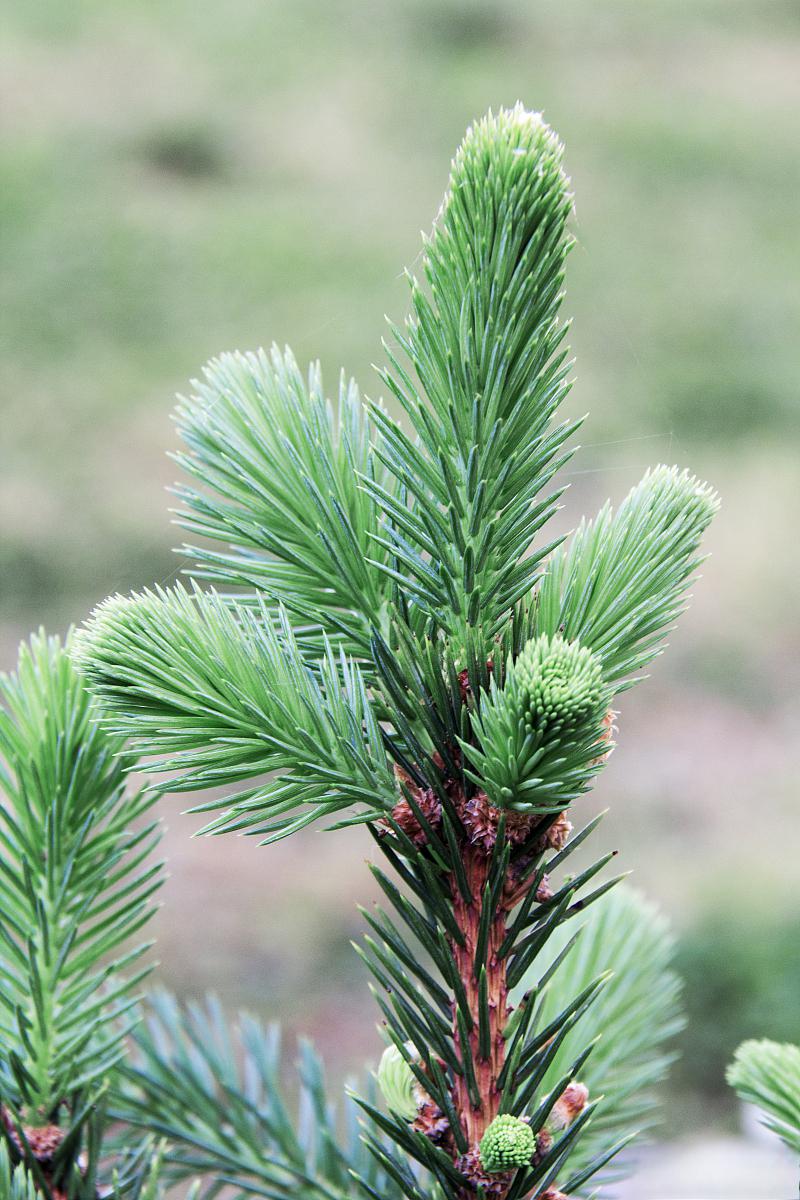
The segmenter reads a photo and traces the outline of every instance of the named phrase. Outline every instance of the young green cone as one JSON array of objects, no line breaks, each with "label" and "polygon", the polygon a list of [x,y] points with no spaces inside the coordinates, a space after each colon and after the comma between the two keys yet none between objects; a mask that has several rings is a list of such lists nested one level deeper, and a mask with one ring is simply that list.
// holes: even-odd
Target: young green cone
[{"label": "young green cone", "polygon": [[479,1149],[481,1164],[486,1172],[492,1174],[514,1170],[526,1166],[530,1161],[535,1149],[535,1135],[529,1124],[522,1120],[509,1114],[497,1116],[488,1127],[480,1143]]},{"label": "young green cone", "polygon": [[508,670],[503,688],[494,686],[473,723],[481,749],[462,744],[475,771],[467,774],[484,789],[491,805],[527,813],[561,811],[576,795],[585,790],[599,765],[608,731],[605,721],[611,695],[604,683],[600,660],[580,643],[543,635],[530,641]]}]

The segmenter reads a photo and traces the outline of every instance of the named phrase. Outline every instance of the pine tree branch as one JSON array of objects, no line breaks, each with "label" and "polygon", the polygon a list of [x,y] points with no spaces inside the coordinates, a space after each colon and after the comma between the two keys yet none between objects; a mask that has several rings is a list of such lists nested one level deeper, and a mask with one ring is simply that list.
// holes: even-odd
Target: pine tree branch
[{"label": "pine tree branch", "polygon": [[[504,815],[494,824],[487,809],[460,798],[452,784],[452,801],[467,824],[457,836],[456,854],[465,874],[460,886],[450,865],[427,865],[425,849],[414,855],[407,839],[414,826],[401,817],[376,837],[384,854],[413,896],[408,900],[380,870],[374,873],[395,914],[391,917],[381,910],[369,922],[383,940],[382,947],[368,937],[364,960],[386,996],[376,993],[390,1041],[407,1065],[415,1091],[417,1110],[413,1121],[402,1111],[383,1117],[366,1104],[364,1109],[399,1148],[435,1176],[448,1196],[466,1198],[477,1186],[511,1193],[511,1178],[495,1180],[484,1172],[478,1151],[484,1136],[500,1113],[523,1114],[541,1150],[524,1175],[527,1192],[541,1183],[553,1162],[553,1146],[565,1152],[583,1126],[553,1138],[549,1132],[550,1111],[559,1096],[533,1110],[531,1105],[557,1052],[604,986],[602,971],[545,1023],[533,1007],[522,1006],[522,1020],[509,1020],[510,989],[570,917],[584,910],[605,888],[580,896],[597,868],[566,879],[560,892],[553,892],[548,875],[584,841],[585,832],[566,843],[568,828],[561,819],[529,816],[506,837]],[[422,950],[431,959],[434,980],[415,967]],[[573,1056],[572,1074],[587,1056],[586,1048]],[[536,986],[545,989],[553,969],[548,966]],[[559,1059],[566,1083],[573,1077],[563,1056]],[[453,1177],[441,1157],[443,1149],[458,1173]],[[437,975],[451,998],[443,1005]],[[397,971],[391,959],[406,966]]]},{"label": "pine tree branch", "polygon": [[[81,1168],[75,1164],[59,1186],[55,1186],[34,1160],[27,1164],[21,1160],[13,1137],[0,1141],[0,1197],[4,1200],[83,1200],[163,1200],[165,1195],[161,1185],[161,1155],[159,1147],[148,1137],[119,1155],[113,1169],[111,1186],[98,1186],[97,1178],[102,1134],[95,1119]],[[196,1200],[197,1192],[193,1186],[187,1193],[186,1200]]]},{"label": "pine tree branch", "polygon": [[197,1175],[203,1176],[200,1196],[214,1196],[223,1184],[241,1197],[256,1194],[275,1200],[293,1200],[300,1194],[312,1200],[343,1200],[369,1194],[369,1189],[388,1200],[399,1200],[400,1192],[379,1168],[361,1140],[354,1102],[345,1101],[342,1127],[327,1095],[320,1061],[309,1042],[300,1043],[299,1075],[300,1097],[298,1122],[293,1122],[281,1092],[280,1032],[240,1013],[236,1026],[229,1026],[216,1000],[184,1008],[168,993],[158,992],[150,998],[148,1015],[135,1033],[133,1053],[121,1089],[114,1098],[114,1116],[130,1126],[153,1132],[166,1139],[164,1157],[166,1178],[174,1184]]},{"label": "pine tree branch", "polygon": [[792,1151],[800,1154],[800,1047],[792,1044],[781,1044],[766,1040],[748,1040],[740,1045],[727,1072],[728,1083],[734,1088],[741,1099],[757,1106],[762,1111],[764,1124],[781,1138]]},{"label": "pine tree branch", "polygon": [[[610,892],[588,911],[585,920],[576,919],[577,930],[563,925],[552,938],[545,957],[554,969],[539,1003],[537,1020],[544,1025],[573,997],[605,971],[613,972],[598,998],[567,1036],[543,1079],[542,1090],[551,1092],[576,1055],[590,1040],[600,1038],[579,1079],[592,1095],[604,1096],[596,1115],[570,1158],[570,1169],[576,1176],[634,1129],[638,1138],[658,1121],[654,1087],[666,1074],[674,1056],[664,1047],[685,1024],[680,1002],[681,984],[671,967],[675,941],[663,916],[636,891],[625,885]],[[611,1173],[605,1172],[603,1178],[618,1178],[630,1172],[634,1161],[627,1157],[624,1170],[615,1163]],[[520,996],[537,984],[534,975],[519,983]],[[577,1184],[564,1181],[565,1192],[579,1194]]]},{"label": "pine tree branch", "polygon": [[650,470],[624,500],[615,515],[607,504],[592,522],[582,522],[566,548],[556,550],[538,590],[537,630],[552,635],[560,632],[570,640],[578,638],[601,659],[606,680],[618,683],[633,672],[639,671],[663,649],[663,638],[683,610],[686,589],[702,559],[698,555],[700,540],[718,507],[718,498],[711,488],[686,472],[663,466]]},{"label": "pine tree branch", "polygon": [[227,552],[194,545],[184,548],[198,563],[197,575],[244,590],[264,599],[278,598],[292,616],[342,640],[349,652],[363,653],[368,644],[370,626],[379,625],[389,582],[371,559],[385,560],[374,541],[383,513],[359,484],[359,475],[384,492],[391,487],[371,448],[369,423],[355,383],[341,378],[337,413],[324,396],[319,364],[311,366],[305,382],[288,348],[282,353],[274,345],[269,353],[227,354],[208,363],[191,399],[182,402],[176,413],[178,429],[187,449],[174,457],[196,484],[175,489],[184,506],[178,520],[193,535],[231,543]]},{"label": "pine tree branch", "polygon": [[154,821],[135,828],[154,800],[153,794],[125,792],[122,741],[98,728],[86,688],[59,642],[41,634],[22,646],[17,673],[0,677],[0,755],[4,763],[5,804],[0,812],[0,841],[3,853],[0,874],[0,1064],[5,1104],[25,1116],[26,1126],[37,1126],[59,1121],[60,1108],[81,1092],[91,1093],[123,1055],[125,1030],[131,1026],[137,986],[146,970],[137,962],[148,946],[128,942],[146,923],[153,911],[152,898],[161,881],[161,869],[151,861],[160,834]]},{"label": "pine tree branch", "polygon": [[480,628],[486,647],[516,602],[535,585],[548,545],[531,552],[533,538],[554,511],[560,491],[546,491],[555,472],[570,457],[562,448],[575,423],[550,424],[568,389],[564,328],[558,322],[565,258],[572,242],[565,228],[572,203],[561,165],[563,148],[541,118],[518,107],[473,125],[454,159],[448,192],[432,234],[425,244],[424,269],[428,292],[411,279],[412,314],[404,332],[394,329],[399,353],[388,350],[391,366],[382,376],[412,425],[415,442],[383,410],[372,409],[379,435],[376,452],[403,489],[402,511],[373,481],[365,481],[366,490],[395,522],[380,539],[381,547],[393,553],[392,570],[432,620],[463,644],[471,626]]},{"label": "pine tree branch", "polygon": [[[557,941],[565,925],[602,899],[617,880],[597,881],[608,855],[554,886],[550,881],[594,826],[572,839],[565,809],[590,785],[609,749],[611,696],[655,655],[679,611],[716,498],[709,488],[671,468],[652,471],[613,514],[607,507],[564,546],[539,538],[561,495],[553,481],[574,423],[554,423],[568,369],[559,314],[571,203],[558,140],[538,116],[516,107],[474,125],[454,161],[448,194],[424,254],[425,284],[412,283],[412,312],[383,376],[410,425],[410,432],[373,404],[367,422],[352,388],[342,394],[337,424],[313,375],[307,389],[288,356],[235,356],[217,362],[179,416],[188,448],[181,460],[198,485],[183,492],[193,531],[234,543],[230,554],[200,550],[201,570],[247,593],[224,598],[176,589],[110,603],[98,611],[82,637],[80,655],[112,729],[177,773],[173,791],[247,782],[210,830],[255,832],[272,841],[327,815],[342,825],[367,821],[396,880],[374,870],[389,906],[372,916],[364,956],[376,982],[394,1072],[388,1113],[364,1097],[365,1145],[382,1177],[407,1200],[552,1199],[558,1180],[580,1190],[621,1145],[611,1118],[589,1159],[576,1157],[597,1106],[580,1081],[596,1049],[585,1016],[599,1003],[609,976]],[[618,1081],[616,1117],[655,1070],[650,1059]],[[231,1129],[219,1125],[220,1102],[209,1098],[201,1150]],[[285,1153],[276,1179],[254,1189],[279,1200],[288,1186]],[[509,992],[530,976],[529,998],[511,1013]],[[381,1192],[359,1167],[359,1188],[374,1200]]]},{"label": "pine tree branch", "polygon": [[396,801],[396,787],[387,763],[380,727],[374,717],[359,668],[329,649],[315,671],[305,663],[284,613],[275,618],[266,607],[233,610],[214,594],[177,589],[144,593],[131,599],[113,598],[100,607],[82,632],[77,655],[104,707],[106,724],[118,735],[128,736],[139,755],[162,755],[151,769],[179,773],[169,784],[172,791],[192,791],[236,783],[271,772],[281,772],[278,777],[198,807],[194,812],[223,807],[226,811],[206,828],[207,833],[242,829],[269,842],[357,803],[361,821],[372,819]]}]

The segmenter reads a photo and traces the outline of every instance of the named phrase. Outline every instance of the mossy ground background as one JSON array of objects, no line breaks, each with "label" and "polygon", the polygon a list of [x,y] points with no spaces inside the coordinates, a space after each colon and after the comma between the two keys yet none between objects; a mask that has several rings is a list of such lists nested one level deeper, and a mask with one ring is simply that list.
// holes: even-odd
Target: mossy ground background
[{"label": "mossy ground background", "polygon": [[[577,198],[577,245],[567,275],[577,382],[568,407],[590,412],[562,524],[625,492],[651,461],[678,461],[715,482],[725,502],[691,612],[647,687],[622,699],[618,749],[586,810],[613,806],[600,840],[622,846],[622,860],[679,921],[692,1024],[684,1039],[671,1132],[735,1119],[721,1067],[742,1035],[796,1036],[800,965],[796,868],[800,839],[795,773],[798,575],[794,548],[798,490],[796,333],[800,324],[797,111],[800,100],[800,10],[791,2],[555,2],[243,0],[204,6],[181,0],[41,0],[6,2],[0,51],[0,653],[10,666],[18,638],[42,621],[59,630],[108,593],[167,579],[179,568],[167,515],[172,396],[219,349],[288,341],[301,361],[320,355],[332,390],[342,364],[371,392],[385,312],[399,318],[407,302],[401,267],[412,266],[443,191],[448,160],[469,118],[518,97],[543,110],[564,138]],[[262,853],[249,843],[189,841],[195,822],[168,801],[170,875],[158,928],[163,976],[187,993],[208,988],[314,1033],[341,1074],[378,1049],[373,1010],[348,940],[360,927],[353,903],[369,896],[364,832],[303,838]]]}]

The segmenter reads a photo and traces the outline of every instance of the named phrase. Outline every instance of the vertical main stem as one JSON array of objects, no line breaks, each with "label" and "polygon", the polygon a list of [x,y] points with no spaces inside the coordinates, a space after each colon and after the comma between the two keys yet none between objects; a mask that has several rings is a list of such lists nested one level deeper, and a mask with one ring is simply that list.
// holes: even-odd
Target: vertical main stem
[{"label": "vertical main stem", "polygon": [[[506,931],[506,912],[501,903],[491,916],[486,957],[489,1024],[490,1033],[488,1058],[481,1058],[479,1043],[480,984],[475,972],[475,954],[480,925],[481,907],[488,880],[489,857],[483,848],[465,844],[463,861],[472,899],[468,904],[458,889],[454,887],[454,917],[464,937],[464,946],[459,946],[453,939],[452,948],[454,957],[466,994],[472,1025],[469,1040],[481,1102],[476,1108],[470,1097],[466,1080],[463,1076],[456,1076],[453,1088],[453,1099],[469,1144],[470,1151],[476,1151],[485,1130],[498,1114],[501,1095],[497,1083],[505,1058],[505,1043],[503,1035],[508,1013],[508,992],[505,961],[497,955]],[[455,1043],[463,1058],[465,1049],[462,1044],[454,1006],[453,1026]]]}]

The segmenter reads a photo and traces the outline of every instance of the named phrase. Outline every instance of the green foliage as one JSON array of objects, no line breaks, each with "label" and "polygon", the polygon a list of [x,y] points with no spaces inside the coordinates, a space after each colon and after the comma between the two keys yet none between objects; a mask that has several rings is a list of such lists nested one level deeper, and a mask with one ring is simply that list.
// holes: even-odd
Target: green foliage
[{"label": "green foliage", "polygon": [[[608,683],[643,665],[673,620],[697,558],[697,541],[715,506],[713,495],[686,475],[661,469],[647,476],[613,518],[609,509],[580,529],[565,553],[532,543],[554,508],[558,493],[547,491],[569,429],[550,422],[566,390],[558,317],[570,202],[560,143],[539,117],[517,107],[474,125],[455,159],[447,197],[423,258],[428,290],[412,285],[412,315],[400,342],[421,390],[395,358],[388,379],[414,428],[413,440],[375,404],[364,415],[353,387],[344,387],[335,419],[314,370],[307,388],[289,355],[228,356],[211,365],[193,401],[184,401],[177,417],[189,450],[179,459],[200,486],[181,490],[193,531],[234,543],[233,552],[198,551],[203,572],[248,590],[244,598],[219,601],[175,590],[103,605],[82,637],[82,663],[110,713],[112,727],[133,736],[138,750],[165,755],[160,766],[178,770],[175,791],[239,782],[271,769],[287,773],[237,794],[230,812],[208,827],[214,831],[247,829],[271,839],[349,807],[348,820],[371,820],[399,798],[378,743],[375,719],[382,718],[391,755],[402,767],[425,760],[428,786],[441,788],[433,753],[447,762],[457,741],[481,755],[459,689],[458,674],[466,668],[476,701],[488,687],[487,660],[502,645],[501,667],[534,633],[576,639],[600,657]],[[546,781],[552,796],[581,789],[568,754]],[[359,655],[364,670],[339,662],[319,640],[320,627]],[[276,598],[300,624],[293,630],[272,611]],[[375,683],[382,707],[373,718],[365,685]]]},{"label": "green foliage", "polygon": [[56,1119],[60,1105],[80,1094],[91,1096],[123,1053],[125,1032],[131,1025],[137,985],[147,970],[137,963],[147,946],[130,942],[153,913],[152,896],[162,880],[160,866],[151,862],[159,835],[156,823],[139,821],[153,802],[153,795],[126,792],[121,739],[106,733],[94,722],[89,695],[71,662],[68,648],[41,633],[21,648],[17,673],[0,677],[0,780],[6,798],[0,813],[2,865],[0,872],[0,1074],[5,1101],[36,1124]]},{"label": "green foliage", "polygon": [[[154,1200],[164,1200],[165,1192],[163,1185],[163,1164],[165,1143],[148,1136],[131,1149],[123,1149],[119,1155],[112,1176],[112,1187],[110,1191],[110,1200]],[[186,1191],[186,1200],[196,1200],[198,1185],[197,1181]]]},{"label": "green foliage", "polygon": [[699,541],[719,505],[715,492],[685,471],[661,466],[647,472],[642,481],[627,495],[615,515],[607,504],[592,522],[582,521],[566,549],[557,549],[548,566],[548,572],[538,592],[538,629],[551,634],[561,631],[568,639],[579,639],[600,657],[607,680],[615,682],[645,666],[662,648],[664,635],[682,610],[682,599],[693,572],[702,560],[698,556]]},{"label": "green foliage", "polygon": [[[560,305],[571,202],[559,141],[539,116],[516,107],[473,125],[453,163],[448,193],[423,255],[424,284],[412,280],[411,314],[383,377],[401,406],[411,432],[344,384],[335,418],[313,369],[306,387],[290,355],[229,356],[213,364],[177,417],[188,451],[179,458],[192,477],[182,518],[193,532],[229,543],[226,551],[194,550],[201,574],[241,590],[225,597],[177,588],[106,602],[84,629],[77,653],[111,730],[170,773],[176,792],[231,785],[245,788],[200,810],[230,806],[207,830],[252,832],[271,842],[322,817],[367,824],[392,875],[372,868],[387,905],[365,915],[371,931],[360,951],[369,968],[404,1095],[386,1114],[369,1093],[357,1101],[368,1118],[360,1141],[343,1150],[329,1115],[315,1058],[305,1054],[301,1071],[308,1121],[295,1133],[277,1093],[275,1038],[246,1023],[240,1037],[247,1075],[240,1075],[219,1015],[160,1002],[118,1114],[167,1138],[172,1173],[210,1172],[209,1195],[224,1184],[279,1200],[293,1193],[460,1200],[484,1187],[479,1144],[496,1117],[538,1151],[523,1158],[498,1135],[485,1143],[488,1160],[517,1167],[502,1184],[503,1200],[543,1194],[573,1168],[567,1191],[577,1190],[615,1154],[665,1064],[659,1045],[675,1025],[675,991],[663,929],[641,912],[599,918],[573,951],[558,940],[567,921],[587,912],[617,881],[596,882],[610,854],[571,875],[562,870],[597,822],[570,838],[564,807],[587,788],[607,748],[610,696],[653,656],[679,610],[716,497],[686,474],[662,467],[647,475],[618,510],[581,527],[566,549],[539,537],[561,494],[554,480],[574,424],[553,422],[568,385]],[[595,1090],[568,1122],[557,1115],[564,1091],[586,1076]],[[507,1021],[508,993],[524,980],[535,997]],[[609,1026],[612,1052],[595,1058],[590,1029]],[[594,1112],[604,1091],[613,1097],[605,1120]],[[609,967],[616,957],[623,980],[612,989]]]},{"label": "green foliage", "polygon": [[228,354],[210,362],[191,399],[179,407],[176,421],[187,451],[175,457],[199,486],[177,489],[186,507],[180,519],[193,534],[229,542],[233,548],[227,553],[189,546],[205,577],[280,599],[292,615],[345,638],[348,646],[363,651],[369,646],[369,625],[379,625],[388,581],[370,560],[381,555],[374,541],[380,522],[380,510],[360,485],[360,476],[386,487],[385,471],[375,459],[370,440],[371,427],[354,382],[341,379],[337,412],[325,398],[318,364],[310,368],[306,384],[290,352],[272,348],[270,354]]},{"label": "green foliage", "polygon": [[[514,987],[525,979],[537,989],[545,989],[553,968],[541,959],[563,924],[596,903],[617,881],[609,880],[588,891],[587,886],[613,856],[609,855],[565,880],[553,894],[541,895],[537,884],[559,871],[597,826],[597,818],[554,853],[536,842],[553,818],[543,817],[521,854],[531,886],[507,928],[501,945],[490,946],[489,929],[498,895],[506,882],[511,845],[500,836],[491,857],[481,897],[470,895],[470,884],[452,857],[446,867],[413,852],[399,826],[377,839],[381,851],[405,884],[402,893],[380,868],[372,871],[392,911],[363,912],[373,934],[360,954],[380,988],[373,991],[385,1021],[385,1032],[419,1085],[443,1115],[443,1122],[460,1155],[470,1148],[451,1096],[451,1079],[464,1079],[473,1104],[480,1104],[476,1068],[484,1048],[494,1037],[487,985],[493,957],[502,960],[507,986]],[[528,1119],[533,1136],[546,1129],[552,1107],[566,1083],[579,1075],[592,1046],[575,1038],[559,1061],[562,1084],[542,1101],[542,1081],[568,1035],[607,984],[608,975],[601,970],[573,991],[559,994],[564,1003],[543,1022],[536,1020],[535,1006],[524,1006],[507,1031],[505,1062],[498,1079],[501,1112]],[[376,1156],[389,1172],[400,1173],[405,1156],[422,1165],[447,1197],[466,1187],[463,1177],[440,1147],[393,1112],[386,1116],[367,1100],[360,1102],[375,1126],[394,1141],[401,1154],[373,1142],[371,1129],[364,1133]],[[550,1150],[517,1175],[508,1196],[513,1200],[545,1190],[573,1149],[594,1112],[594,1101],[554,1141]],[[468,947],[454,919],[447,881],[454,876],[465,903],[468,895],[481,914],[475,947]],[[473,1006],[466,989],[477,979],[482,998]],[[454,838],[445,834],[441,853],[443,857]],[[591,1166],[603,1166],[608,1155],[604,1152]]]},{"label": "green foliage", "polygon": [[284,614],[273,620],[267,608],[231,610],[217,595],[176,589],[105,601],[81,635],[77,656],[105,708],[107,725],[117,734],[127,735],[139,753],[166,755],[152,769],[181,772],[169,785],[175,792],[229,784],[277,770],[281,775],[204,807],[232,806],[207,828],[215,832],[244,829],[271,842],[319,818],[355,804],[367,806],[361,820],[372,819],[391,803],[394,787],[380,733],[358,667],[329,649],[315,670],[305,663]]},{"label": "green foliage", "polygon": [[610,694],[603,681],[600,659],[578,643],[543,635],[527,644],[515,662],[509,662],[502,689],[493,684],[472,724],[480,749],[464,742],[462,747],[474,770],[467,773],[497,807],[532,813],[559,812],[589,785],[607,748],[603,744]]},{"label": "green foliage", "polygon": [[21,1162],[12,1167],[6,1144],[0,1142],[0,1197],[4,1200],[38,1200],[35,1181]]},{"label": "green foliage", "polygon": [[402,489],[395,500],[370,481],[368,489],[391,518],[382,544],[392,552],[392,575],[434,623],[463,643],[469,627],[479,627],[487,647],[516,601],[530,592],[539,577],[547,545],[530,552],[533,539],[554,511],[559,491],[546,491],[556,470],[568,459],[562,446],[576,425],[550,423],[567,391],[563,325],[558,323],[565,258],[572,240],[565,227],[572,203],[562,166],[563,146],[541,118],[518,106],[471,126],[454,160],[447,195],[424,252],[423,267],[428,291],[411,279],[412,312],[404,331],[394,330],[400,352],[390,353],[391,369],[382,376],[410,422],[416,441],[375,405],[370,411],[382,437],[375,449]]},{"label": "green foliage", "polygon": [[489,1126],[484,1134],[479,1147],[482,1167],[489,1173],[501,1173],[524,1167],[530,1162],[536,1147],[535,1136],[529,1124],[518,1118],[505,1114],[497,1117]]},{"label": "green foliage", "polygon": [[[543,995],[532,992],[527,1003],[538,1005],[537,1023],[546,1025],[565,1003],[604,971],[611,971],[609,980],[585,1015],[578,1021],[559,1048],[543,1080],[543,1089],[555,1089],[576,1053],[593,1039],[599,1039],[579,1075],[592,1097],[604,1095],[595,1116],[570,1160],[570,1169],[578,1175],[607,1147],[635,1132],[648,1131],[658,1119],[655,1085],[664,1078],[675,1055],[664,1047],[684,1026],[681,1002],[681,982],[672,968],[676,942],[663,915],[636,890],[624,885],[605,894],[580,923],[578,930],[563,925],[554,935],[546,953],[556,967]],[[537,985],[533,976],[520,983],[521,995]],[[565,1186],[569,1195],[579,1190],[572,1180]]]},{"label": "green foliage", "polygon": [[742,1099],[758,1106],[764,1115],[764,1123],[783,1140],[790,1149],[800,1155],[800,1047],[787,1043],[781,1044],[767,1040],[749,1040],[740,1045],[727,1072],[727,1080]]},{"label": "green foliage", "polygon": [[346,1098],[343,1113],[337,1114],[327,1094],[320,1061],[309,1042],[299,1043],[299,1117],[293,1121],[282,1095],[280,1037],[277,1026],[266,1027],[242,1013],[235,1028],[229,1028],[215,1000],[182,1008],[172,996],[162,991],[151,997],[147,1017],[135,1032],[133,1052],[120,1093],[115,1098],[115,1115],[128,1124],[165,1137],[165,1176],[174,1183],[202,1174],[201,1196],[214,1196],[223,1185],[231,1188],[233,1196],[260,1195],[276,1200],[292,1200],[301,1195],[312,1200],[335,1200],[365,1195],[397,1200],[401,1193],[371,1158],[362,1142],[354,1102]]}]

